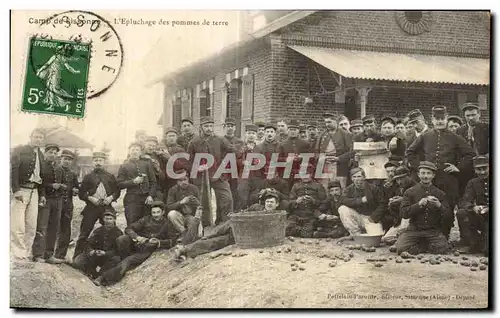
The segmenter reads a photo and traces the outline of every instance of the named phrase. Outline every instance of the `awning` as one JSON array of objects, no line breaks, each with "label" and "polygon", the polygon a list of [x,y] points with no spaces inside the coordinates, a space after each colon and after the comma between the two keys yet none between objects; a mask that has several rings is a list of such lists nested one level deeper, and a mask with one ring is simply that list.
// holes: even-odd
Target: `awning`
[{"label": "awning", "polygon": [[444,83],[480,85],[489,85],[490,59],[411,54],[403,54],[379,52],[348,50],[316,47],[298,46],[288,46],[292,49],[333,71],[345,77],[350,78],[382,80],[398,81]]}]

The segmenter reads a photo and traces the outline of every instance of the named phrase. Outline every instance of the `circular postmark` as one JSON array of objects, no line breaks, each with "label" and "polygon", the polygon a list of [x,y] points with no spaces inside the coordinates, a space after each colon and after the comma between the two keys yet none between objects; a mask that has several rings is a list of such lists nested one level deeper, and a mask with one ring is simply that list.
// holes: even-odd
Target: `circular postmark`
[{"label": "circular postmark", "polygon": [[[52,16],[42,20],[39,24],[39,32],[35,33],[35,38],[45,39],[62,40],[85,44],[90,44],[91,50],[88,63],[89,65],[86,98],[89,99],[100,96],[112,86],[119,76],[123,62],[123,46],[119,35],[109,22],[100,16],[92,12],[84,11],[66,11]],[[35,70],[40,67],[40,62],[33,61],[33,55],[31,55],[31,60],[32,66]]]}]

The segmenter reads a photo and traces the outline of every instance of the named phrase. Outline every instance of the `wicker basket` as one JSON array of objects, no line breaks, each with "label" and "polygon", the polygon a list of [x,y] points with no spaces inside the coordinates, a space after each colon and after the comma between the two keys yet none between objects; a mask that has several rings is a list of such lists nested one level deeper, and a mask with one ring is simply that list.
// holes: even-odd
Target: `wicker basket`
[{"label": "wicker basket", "polygon": [[282,244],[285,238],[286,220],[287,211],[275,211],[270,213],[265,211],[253,211],[251,212],[244,212],[230,215],[231,225],[236,244],[240,248],[257,248],[274,246]]}]

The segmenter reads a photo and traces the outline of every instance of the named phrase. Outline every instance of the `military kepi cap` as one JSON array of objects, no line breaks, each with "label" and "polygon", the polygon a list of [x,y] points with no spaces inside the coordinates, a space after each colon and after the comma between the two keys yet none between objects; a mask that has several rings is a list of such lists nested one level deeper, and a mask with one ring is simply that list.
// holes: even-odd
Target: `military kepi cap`
[{"label": "military kepi cap", "polygon": [[422,112],[418,109],[416,109],[409,112],[407,118],[408,116],[408,122],[410,122],[410,123],[419,119],[423,117],[423,116]]},{"label": "military kepi cap", "polygon": [[440,106],[434,106],[432,109],[432,116],[435,117],[439,117],[441,118],[446,116],[447,114],[447,110],[445,106]]},{"label": "military kepi cap", "polygon": [[394,126],[396,125],[396,121],[393,117],[387,116],[383,118],[382,117],[381,123],[382,125],[387,122],[389,122],[393,124]]},{"label": "military kepi cap", "polygon": [[144,148],[143,144],[139,142],[135,141],[136,142],[132,142],[129,146],[128,149],[132,148],[133,147],[138,147],[142,149]]},{"label": "military kepi cap", "polygon": [[145,142],[153,142],[158,143],[158,138],[155,136],[147,136],[144,141]]},{"label": "military kepi cap", "polygon": [[401,166],[397,167],[394,173],[394,175],[393,179],[396,179],[404,177],[408,175],[409,175],[410,172],[408,168],[404,166]]},{"label": "military kepi cap", "polygon": [[368,115],[362,118],[362,122],[363,124],[370,123],[375,121],[375,117],[372,115]]},{"label": "military kepi cap", "polygon": [[209,116],[204,116],[200,118],[200,125],[202,125],[206,124],[211,123],[213,124],[214,122],[213,118]]},{"label": "military kepi cap", "polygon": [[489,156],[485,156],[481,155],[482,156],[477,156],[473,158],[473,166],[476,167],[489,166]]},{"label": "military kepi cap", "polygon": [[181,121],[181,123],[185,122],[189,122],[194,125],[194,122],[192,118],[190,117],[185,117],[187,118],[183,118]]},{"label": "military kepi cap", "polygon": [[44,148],[45,148],[45,151],[47,151],[51,149],[55,149],[58,153],[60,150],[60,149],[58,145],[54,143],[49,143],[47,144],[46,144]]},{"label": "military kepi cap", "polygon": [[172,127],[168,127],[165,132],[165,134],[171,133],[172,132],[178,134],[179,134],[178,130],[176,128]]},{"label": "military kepi cap", "polygon": [[274,123],[268,122],[270,123],[266,123],[265,128],[266,129],[271,128],[275,130],[277,130],[277,126],[276,123]]},{"label": "military kepi cap", "polygon": [[357,127],[362,127],[363,125],[363,124],[362,120],[358,119],[353,119],[355,120],[352,120],[350,124],[350,128]]},{"label": "military kepi cap", "polygon": [[249,124],[245,126],[245,131],[252,131],[256,132],[258,131],[258,127],[257,126],[252,124]]},{"label": "military kepi cap", "polygon": [[104,152],[93,152],[93,158],[100,158],[105,159],[107,158],[107,154]]},{"label": "military kepi cap", "polygon": [[459,116],[455,115],[451,115],[449,116],[448,117],[448,121],[453,121],[459,123],[461,126],[463,123],[463,122],[461,118]]},{"label": "military kepi cap", "polygon": [[328,182],[328,189],[336,187],[341,187],[341,184],[339,180],[335,179]]},{"label": "military kepi cap", "polygon": [[298,121],[294,119],[290,120],[290,121],[288,125],[288,128],[294,128],[299,129],[300,126]]},{"label": "military kepi cap", "polygon": [[399,165],[400,165],[398,161],[393,160],[389,160],[388,162],[384,164],[384,168],[386,168],[391,166],[395,167],[399,167]]},{"label": "military kepi cap", "polygon": [[266,123],[261,121],[257,121],[256,123],[255,121],[255,125],[259,127],[260,128],[264,128],[266,125]]},{"label": "military kepi cap", "polygon": [[337,115],[333,113],[329,112],[323,113],[323,118],[328,118],[337,119]]},{"label": "military kepi cap", "polygon": [[437,169],[436,165],[434,163],[427,161],[421,161],[418,167],[418,169],[422,169],[423,168],[428,169],[434,171],[438,170]]},{"label": "military kepi cap", "polygon": [[225,124],[228,125],[226,124],[236,125],[236,120],[233,118],[228,117],[225,120]]},{"label": "military kepi cap", "polygon": [[468,103],[463,104],[461,108],[461,109],[463,112],[467,110],[476,109],[474,110],[479,110],[479,106],[475,103],[468,102]]},{"label": "military kepi cap", "polygon": [[316,129],[317,127],[317,125],[310,123],[312,124],[308,124],[306,127],[307,129],[311,128]]},{"label": "military kepi cap", "polygon": [[69,150],[66,150],[66,149],[61,152],[61,157],[66,157],[72,159],[76,158],[75,157],[75,154]]},{"label": "military kepi cap", "polygon": [[105,215],[111,216],[115,218],[116,218],[116,212],[111,206],[107,206],[104,211],[103,216],[107,216]]},{"label": "military kepi cap", "polygon": [[165,207],[164,203],[161,201],[155,201],[151,204],[151,208],[158,207],[160,207],[162,209],[166,208]]},{"label": "military kepi cap", "polygon": [[300,124],[299,126],[299,130],[300,132],[304,132],[308,129],[307,128],[305,124]]}]

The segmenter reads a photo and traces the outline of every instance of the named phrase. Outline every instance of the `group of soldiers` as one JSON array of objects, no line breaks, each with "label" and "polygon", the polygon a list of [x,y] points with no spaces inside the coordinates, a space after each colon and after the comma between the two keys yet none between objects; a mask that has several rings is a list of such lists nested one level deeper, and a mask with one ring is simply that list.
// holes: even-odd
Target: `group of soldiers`
[{"label": "group of soldiers", "polygon": [[[460,241],[454,247],[470,253],[488,253],[489,213],[489,124],[481,122],[479,106],[473,103],[466,103],[461,109],[465,122],[460,117],[448,115],[446,106],[432,107],[431,129],[419,109],[413,110],[402,120],[384,116],[378,125],[373,115],[350,121],[345,117],[329,113],[323,114],[324,126],[302,125],[296,120],[249,124],[245,126],[243,139],[236,137],[236,121],[228,117],[223,124],[224,136],[214,134],[214,120],[210,117],[201,117],[197,134],[192,118],[182,119],[180,132],[174,127],[166,129],[163,140],[139,130],[116,177],[105,170],[107,153],[94,152],[92,161],[93,169],[79,182],[70,168],[76,154],[52,144],[45,144],[42,154],[44,131],[36,128],[31,134],[29,144],[15,148],[12,153],[11,166],[12,178],[11,255],[16,258],[58,264],[65,261],[70,240],[74,195],[86,203],[71,264],[93,278],[96,284],[111,284],[121,279],[128,270],[139,265],[157,249],[175,247],[176,260],[209,252],[234,243],[229,214],[250,211],[269,211],[284,210],[288,212],[286,234],[290,236],[321,238],[352,238],[360,234],[383,235],[383,241],[394,246],[397,251],[442,253],[450,250],[448,239],[456,214],[460,229]],[[359,166],[360,154],[353,149],[354,142],[385,142],[390,155],[384,166],[388,177],[384,180],[366,178],[366,172]],[[216,198],[216,219],[212,234],[204,236],[200,227],[201,219],[207,208],[202,202],[203,173],[208,174],[209,186]],[[225,175],[215,179],[214,174],[228,153],[236,154],[238,178]],[[292,166],[292,172],[298,172],[304,164],[308,171],[297,178],[284,177],[284,169],[271,166],[273,153]],[[116,212],[112,206],[125,188],[124,211],[127,224],[124,232],[116,226]],[[241,174],[244,167],[255,163],[245,159],[251,153],[260,153],[267,159],[261,169],[254,170],[246,177]],[[192,159],[199,153],[211,154],[215,163],[207,168],[200,169],[206,162],[195,164]],[[315,171],[323,159],[323,172],[330,173],[334,178],[315,179]],[[176,153],[189,153],[189,159],[177,159],[168,166],[169,159]],[[314,153],[307,163],[299,154]],[[169,166],[182,177],[173,179]],[[56,157],[60,151],[60,163],[56,164]],[[97,220],[103,225],[94,230]]]}]

